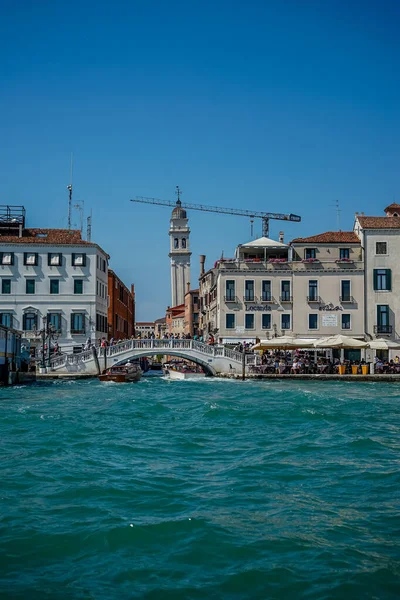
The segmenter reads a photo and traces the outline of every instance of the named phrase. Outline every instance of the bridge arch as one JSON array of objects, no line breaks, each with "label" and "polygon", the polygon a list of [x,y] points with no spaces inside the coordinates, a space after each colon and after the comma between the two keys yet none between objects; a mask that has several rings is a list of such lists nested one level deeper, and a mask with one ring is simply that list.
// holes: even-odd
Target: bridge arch
[{"label": "bridge arch", "polygon": [[171,348],[166,348],[164,349],[158,348],[152,349],[144,349],[141,351],[132,351],[131,353],[127,352],[123,359],[116,357],[107,357],[109,365],[117,365],[122,364],[130,360],[136,360],[142,358],[159,355],[168,356],[172,356],[190,361],[197,364],[202,367],[208,376],[215,376],[217,373],[213,366],[206,361],[182,350]]}]

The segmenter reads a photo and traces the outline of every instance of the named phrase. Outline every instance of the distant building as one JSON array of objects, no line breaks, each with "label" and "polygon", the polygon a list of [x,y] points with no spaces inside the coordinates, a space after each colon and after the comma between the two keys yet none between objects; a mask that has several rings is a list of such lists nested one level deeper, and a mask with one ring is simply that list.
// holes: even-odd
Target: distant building
[{"label": "distant building", "polygon": [[166,313],[166,329],[168,334],[179,335],[184,334],[185,328],[185,304],[181,304],[174,307],[168,307]]},{"label": "distant building", "polygon": [[135,334],[135,301],[134,286],[132,283],[130,291],[113,270],[108,269],[108,293],[109,297],[108,310],[108,334],[110,339],[114,338],[115,340],[129,338]]},{"label": "distant building", "polygon": [[81,349],[87,338],[96,339],[107,335],[108,255],[99,245],[83,240],[79,230],[31,228],[25,228],[25,208],[20,206],[0,206],[0,276],[1,282],[0,323],[23,332],[24,337],[30,340],[32,348],[41,344],[38,331],[43,325],[44,318],[53,326],[58,338],[58,343],[63,351],[69,351]]},{"label": "distant building", "polygon": [[194,290],[188,290],[185,296],[185,307],[184,314],[185,312],[184,325],[184,333],[191,336],[198,335],[199,331],[199,288]]},{"label": "distant building", "polygon": [[150,322],[136,322],[135,326],[135,330],[136,336],[143,338],[155,335],[155,325],[154,321]]},{"label": "distant building", "polygon": [[181,203],[179,198],[173,211],[171,216],[169,233],[170,241],[170,251],[169,256],[171,260],[171,278],[172,306],[183,304],[188,282],[190,282],[190,257],[191,255],[189,242],[190,230],[188,226],[188,218],[185,210],[181,208]]},{"label": "distant building", "polygon": [[159,339],[163,338],[166,333],[167,329],[166,322],[166,317],[161,317],[163,318],[157,319],[154,323],[155,334]]}]

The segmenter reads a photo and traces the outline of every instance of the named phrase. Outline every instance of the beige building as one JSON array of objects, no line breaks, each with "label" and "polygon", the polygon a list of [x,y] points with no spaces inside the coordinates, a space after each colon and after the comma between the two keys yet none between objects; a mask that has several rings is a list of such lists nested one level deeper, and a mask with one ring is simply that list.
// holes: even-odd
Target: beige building
[{"label": "beige building", "polygon": [[366,299],[365,322],[365,331],[367,338],[383,337],[398,341],[400,337],[400,268],[399,264],[400,250],[400,204],[390,204],[384,211],[386,216],[373,217],[356,214],[354,229],[355,233],[359,236],[364,250],[365,264],[365,295]]},{"label": "beige building", "polygon": [[339,333],[360,337],[364,336],[364,267],[360,240],[354,232],[327,232],[310,238],[298,238],[290,244],[285,244],[282,234],[279,241],[263,238],[238,246],[233,258],[219,260],[207,273],[201,266],[200,283],[200,328],[206,338],[211,332],[222,343],[251,342],[257,339],[287,334],[316,338]]}]

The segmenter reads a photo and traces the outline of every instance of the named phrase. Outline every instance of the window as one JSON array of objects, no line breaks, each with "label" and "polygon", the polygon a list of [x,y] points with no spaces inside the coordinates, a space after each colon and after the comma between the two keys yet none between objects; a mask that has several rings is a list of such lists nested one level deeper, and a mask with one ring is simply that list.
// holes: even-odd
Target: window
[{"label": "window", "polygon": [[182,248],[185,249],[186,249],[186,238],[182,238]]},{"label": "window", "polygon": [[350,249],[348,248],[340,248],[340,259],[349,259],[350,257]]},{"label": "window", "polygon": [[53,313],[48,313],[47,317],[48,323],[52,325],[57,332],[61,332],[61,314],[59,313],[55,313],[51,312]]},{"label": "window", "polygon": [[59,280],[57,279],[50,279],[50,294],[59,294]]},{"label": "window", "polygon": [[33,312],[28,312],[23,315],[23,330],[26,331],[31,331],[37,328],[37,314]]},{"label": "window", "polygon": [[74,294],[83,294],[83,280],[79,279],[75,279],[74,282]]},{"label": "window", "polygon": [[245,301],[254,301],[254,281],[252,280],[246,280],[245,283]]},{"label": "window", "polygon": [[341,295],[340,299],[342,302],[345,301],[350,301],[351,299],[351,284],[350,280],[342,280],[341,283]]},{"label": "window", "polygon": [[281,317],[281,329],[284,330],[290,329],[291,325],[291,321],[290,314],[282,314]]},{"label": "window", "polygon": [[375,291],[391,291],[391,269],[374,269],[373,276],[373,283]]},{"label": "window", "polygon": [[58,253],[48,253],[48,266],[61,266],[62,264],[62,254]]},{"label": "window", "polygon": [[226,300],[229,301],[235,301],[236,294],[235,293],[235,281],[233,280],[227,280],[226,283]]},{"label": "window", "polygon": [[391,333],[391,328],[389,324],[389,305],[377,305],[377,333]]},{"label": "window", "polygon": [[179,247],[179,242],[178,238],[175,238],[174,241],[174,249],[178,249]]},{"label": "window", "polygon": [[235,327],[235,315],[233,314],[226,314],[226,329],[234,329]]},{"label": "window", "polygon": [[27,279],[26,282],[26,294],[35,294],[35,280],[33,279]]},{"label": "window", "polygon": [[262,301],[266,302],[271,301],[272,296],[271,293],[271,281],[262,281]]},{"label": "window", "polygon": [[85,333],[85,318],[84,313],[72,313],[71,316],[71,333],[79,334]]},{"label": "window", "polygon": [[2,279],[2,294],[11,294],[11,280],[9,279]]},{"label": "window", "polygon": [[255,315],[253,314],[245,314],[245,329],[254,329],[254,319]]},{"label": "window", "polygon": [[309,314],[309,329],[318,329],[318,314]]},{"label": "window", "polygon": [[387,242],[376,242],[376,254],[379,255],[386,255],[387,253]]},{"label": "window", "polygon": [[38,264],[38,253],[27,252],[25,253],[24,254],[24,265],[33,266],[37,266]]},{"label": "window", "polygon": [[103,272],[106,272],[106,261],[107,260],[103,259],[102,264],[102,268]]},{"label": "window", "polygon": [[315,259],[316,257],[316,249],[314,248],[306,248],[305,251],[305,259]]},{"label": "window", "polygon": [[290,290],[290,281],[282,281],[281,284],[281,300],[284,301],[290,301],[291,297]]},{"label": "window", "polygon": [[271,329],[271,314],[262,314],[262,329]]},{"label": "window", "polygon": [[13,325],[13,316],[11,313],[3,312],[1,313],[0,314],[0,324],[6,327],[12,327]]},{"label": "window", "polygon": [[341,317],[341,325],[342,329],[351,329],[351,315],[349,314],[342,314]]},{"label": "window", "polygon": [[309,280],[309,294],[308,299],[311,301],[316,301],[318,298],[318,281],[316,280]]},{"label": "window", "polygon": [[2,252],[4,253],[0,253],[0,263],[3,265],[13,265],[14,263],[14,253],[10,252]]},{"label": "window", "polygon": [[72,265],[75,266],[79,266],[81,267],[86,266],[86,254],[82,253],[73,253],[72,256]]},{"label": "window", "polygon": [[96,259],[97,265],[97,269],[100,269],[100,258],[97,254]]}]

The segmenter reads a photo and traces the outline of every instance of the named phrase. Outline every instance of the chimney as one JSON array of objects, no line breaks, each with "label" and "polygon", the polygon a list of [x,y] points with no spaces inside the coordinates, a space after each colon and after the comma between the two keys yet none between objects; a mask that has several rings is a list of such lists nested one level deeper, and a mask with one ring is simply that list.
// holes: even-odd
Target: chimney
[{"label": "chimney", "polygon": [[190,282],[187,282],[186,286],[187,284],[187,292],[185,293],[189,293],[190,289]]},{"label": "chimney", "polygon": [[281,231],[279,233],[279,241],[280,243],[284,243],[284,233],[285,232]]},{"label": "chimney", "polygon": [[204,275],[205,271],[205,264],[206,256],[204,255],[200,255],[200,276]]}]

